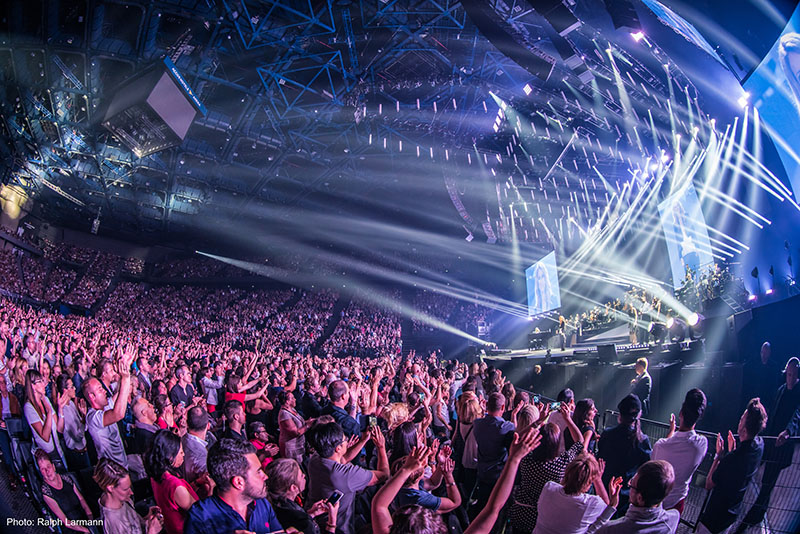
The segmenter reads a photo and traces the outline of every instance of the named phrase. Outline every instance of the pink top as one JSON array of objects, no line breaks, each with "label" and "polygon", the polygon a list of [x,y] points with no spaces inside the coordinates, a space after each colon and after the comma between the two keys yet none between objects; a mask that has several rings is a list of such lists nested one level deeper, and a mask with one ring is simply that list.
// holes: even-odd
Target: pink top
[{"label": "pink top", "polygon": [[198,496],[192,488],[186,481],[166,472],[162,481],[158,482],[151,478],[151,483],[153,490],[156,503],[160,508],[164,518],[164,528],[167,534],[183,534],[183,528],[186,512],[180,509],[177,505],[174,499],[174,493],[177,488],[181,486],[186,487],[192,497],[197,500]]}]

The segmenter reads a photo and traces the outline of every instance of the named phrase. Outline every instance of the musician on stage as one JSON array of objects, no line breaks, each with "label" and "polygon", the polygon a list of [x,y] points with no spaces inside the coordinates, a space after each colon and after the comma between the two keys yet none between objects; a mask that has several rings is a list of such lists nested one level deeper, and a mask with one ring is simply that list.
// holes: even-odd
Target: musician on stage
[{"label": "musician on stage", "polygon": [[642,406],[642,416],[646,417],[649,412],[650,402],[650,395],[652,387],[652,379],[648,372],[648,360],[643,357],[637,359],[635,365],[636,377],[631,380],[631,388],[630,393],[634,394],[640,399]]}]

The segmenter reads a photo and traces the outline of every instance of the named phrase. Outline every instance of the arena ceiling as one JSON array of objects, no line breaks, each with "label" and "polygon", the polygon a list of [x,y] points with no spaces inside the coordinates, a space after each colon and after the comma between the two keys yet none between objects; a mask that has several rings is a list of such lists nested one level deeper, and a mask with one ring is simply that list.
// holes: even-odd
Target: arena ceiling
[{"label": "arena ceiling", "polygon": [[[301,213],[354,213],[493,242],[510,239],[511,218],[520,218],[518,239],[535,243],[576,241],[597,222],[615,189],[663,158],[671,128],[691,134],[691,117],[709,119],[705,99],[688,74],[653,40],[631,52],[631,35],[653,16],[652,3],[592,0],[578,2],[413,0],[263,1],[244,0],[106,1],[82,0],[4,1],[0,35],[0,98],[3,180],[28,195],[34,216],[62,225],[87,231],[99,217],[101,234],[154,243],[195,237],[199,229],[244,223],[291,224]],[[168,56],[203,106],[180,144],[139,156],[101,124],[120,89],[150,69],[161,68]],[[705,64],[747,71],[747,62],[714,41],[715,50],[686,43],[688,56],[704,55]],[[680,112],[670,110],[666,101],[675,90],[686,105]],[[564,16],[579,20],[577,27],[559,28]],[[692,9],[720,10],[714,2],[699,2]],[[548,12],[560,5],[567,11],[558,22]],[[633,126],[649,122],[649,132]],[[617,12],[626,3],[634,12]]]}]

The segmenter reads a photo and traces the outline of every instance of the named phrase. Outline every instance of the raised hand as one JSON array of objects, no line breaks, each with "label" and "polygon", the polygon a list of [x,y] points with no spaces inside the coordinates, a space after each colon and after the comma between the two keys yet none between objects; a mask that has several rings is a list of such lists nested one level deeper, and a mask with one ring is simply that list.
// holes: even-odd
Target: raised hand
[{"label": "raised hand", "polygon": [[520,460],[538,446],[542,439],[537,428],[530,428],[521,435],[516,433],[513,441],[509,449],[509,458],[511,459]]},{"label": "raised hand", "polygon": [[736,448],[736,441],[731,431],[729,430],[727,437],[728,449],[729,452],[733,452]]},{"label": "raised hand", "polygon": [[608,485],[609,505],[616,508],[619,503],[619,498],[622,486],[622,477],[612,477]]},{"label": "raised hand", "polygon": [[407,455],[403,465],[403,468],[413,472],[423,468],[427,465],[427,461],[429,454],[429,450],[427,446],[422,446],[420,447],[415,447],[408,456]]},{"label": "raised hand", "polygon": [[724,452],[724,443],[722,438],[720,434],[718,432],[716,440],[716,455],[719,456]]},{"label": "raised hand", "polygon": [[375,426],[370,431],[370,436],[374,443],[378,448],[385,449],[385,438],[382,432],[379,427]]},{"label": "raised hand", "polygon": [[446,459],[450,459],[452,454],[452,448],[448,445],[444,445],[438,450],[437,455],[437,463],[443,463]]},{"label": "raised hand", "polygon": [[440,468],[442,472],[446,475],[452,475],[455,465],[454,461],[449,457],[444,459],[444,461],[440,464]]},{"label": "raised hand", "polygon": [[674,413],[672,413],[670,417],[670,426],[669,431],[670,435],[674,433],[676,429],[676,417]]}]

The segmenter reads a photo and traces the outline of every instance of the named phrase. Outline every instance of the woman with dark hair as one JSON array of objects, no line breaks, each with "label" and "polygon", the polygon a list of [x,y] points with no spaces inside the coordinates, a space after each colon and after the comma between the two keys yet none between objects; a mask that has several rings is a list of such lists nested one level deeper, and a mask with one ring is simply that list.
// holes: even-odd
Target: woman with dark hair
[{"label": "woman with dark hair", "polygon": [[[591,454],[583,453],[567,466],[561,483],[550,481],[546,483],[539,499],[539,514],[533,534],[587,534],[595,531],[612,517],[616,510],[622,481],[619,477],[613,478],[609,485],[607,494],[602,484],[602,473],[603,467]],[[594,486],[596,495],[591,495],[587,492]]]},{"label": "woman with dark hair", "polygon": [[78,488],[67,475],[58,474],[48,455],[40,448],[34,455],[44,483],[40,486],[45,503],[51,511],[62,522],[61,529],[62,534],[83,533],[90,533],[89,528],[72,522],[78,520],[92,519],[93,515],[89,506]]},{"label": "woman with dark hair", "polygon": [[560,413],[574,441],[573,445],[562,453],[558,453],[561,437],[561,431],[555,423],[547,423],[540,428],[541,444],[522,459],[520,467],[520,482],[516,489],[510,511],[511,524],[515,533],[530,533],[536,525],[538,514],[538,501],[545,484],[549,481],[559,482],[563,477],[566,468],[583,450],[584,446],[581,433],[571,417],[571,403],[562,403]]},{"label": "woman with dark hair", "polygon": [[164,381],[160,379],[155,379],[152,383],[150,390],[150,400],[152,404],[155,404],[155,400],[157,396],[162,395],[168,395],[168,390],[167,385]]},{"label": "woman with dark hair", "polygon": [[[66,471],[64,458],[57,432],[64,432],[64,419],[55,410],[49,399],[45,394],[45,381],[41,374],[33,369],[29,369],[26,374],[25,380],[26,402],[23,408],[23,412],[28,423],[33,431],[34,445],[34,450],[41,449],[47,453],[53,463],[59,471]],[[60,412],[63,407],[63,402],[60,398],[57,403]]]},{"label": "woman with dark hair", "polygon": [[[265,381],[260,388],[254,393],[248,393],[246,392],[258,384],[259,380],[253,380],[244,384],[242,377],[237,374],[231,374],[226,383],[225,402],[232,400],[237,400],[243,404],[247,402],[261,398],[269,386],[269,381]],[[263,408],[268,410],[272,408],[271,402],[268,408]]]},{"label": "woman with dark hair", "polygon": [[146,468],[151,480],[155,501],[163,513],[165,531],[169,534],[182,534],[185,517],[191,505],[198,500],[198,496],[189,483],[177,476],[184,460],[184,454],[180,438],[169,430],[161,430],[155,434],[152,447],[146,457]]},{"label": "woman with dark hair", "polygon": [[408,455],[415,447],[419,446],[421,441],[417,431],[417,425],[412,421],[406,421],[398,426],[392,435],[392,444],[389,462],[392,466],[395,461]]},{"label": "woman with dark hair", "polygon": [[85,434],[86,403],[82,399],[76,406],[76,392],[74,384],[68,375],[62,374],[56,378],[56,389],[59,399],[63,399],[64,404],[60,414],[64,421],[63,435],[65,443],[64,452],[69,470],[75,472],[90,466],[90,462]]},{"label": "woman with dark hair", "polygon": [[280,455],[285,458],[291,458],[302,464],[305,449],[305,439],[304,434],[314,423],[313,419],[306,421],[299,414],[296,410],[296,399],[293,392],[279,391],[277,397],[278,402],[281,407],[278,417],[279,431],[279,443]]},{"label": "woman with dark hair", "polygon": [[650,459],[652,448],[648,437],[641,432],[641,402],[635,394],[630,394],[618,403],[618,425],[603,432],[597,444],[598,451],[597,456],[605,461],[606,465],[603,476],[603,482],[607,485],[612,477],[623,477],[623,488],[620,495],[620,503],[618,507],[618,515],[623,516],[628,507],[629,491],[628,483],[635,475],[639,467]]},{"label": "woman with dark hair", "polygon": [[163,394],[159,394],[154,396],[152,405],[157,416],[157,421],[156,423],[160,429],[170,429],[176,427],[174,413],[174,408],[167,395]]},{"label": "woman with dark hair", "polygon": [[[598,412],[592,399],[587,398],[579,400],[576,404],[572,419],[581,432],[585,446],[585,450],[594,454],[596,446],[595,418]],[[564,436],[565,443],[565,447],[569,448],[574,442],[570,433]]]}]

